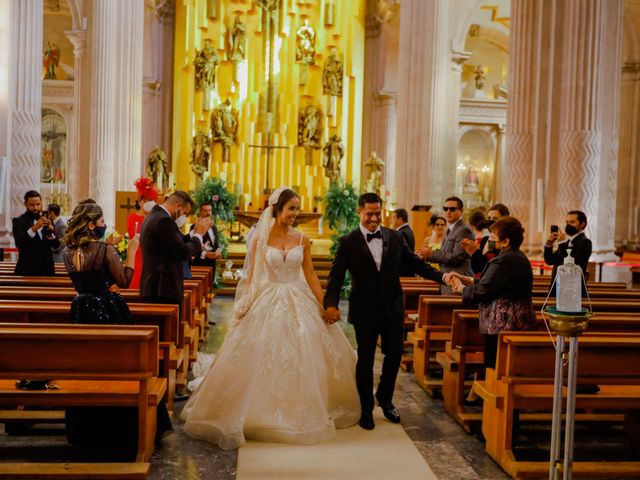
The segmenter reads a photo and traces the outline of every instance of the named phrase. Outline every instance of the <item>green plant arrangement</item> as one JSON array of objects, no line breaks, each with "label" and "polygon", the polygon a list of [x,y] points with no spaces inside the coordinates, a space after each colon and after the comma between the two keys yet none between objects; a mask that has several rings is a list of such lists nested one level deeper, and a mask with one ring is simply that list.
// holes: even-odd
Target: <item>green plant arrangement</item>
[{"label": "green plant arrangement", "polygon": [[[325,196],[325,212],[324,216],[329,228],[336,232],[331,237],[332,244],[330,250],[330,256],[335,256],[339,243],[340,239],[345,235],[357,228],[359,222],[359,218],[356,212],[358,204],[359,193],[351,183],[343,183],[340,179],[338,182],[332,182]],[[349,273],[347,273],[341,293],[342,298],[347,298],[351,289],[351,279]]]},{"label": "green plant arrangement", "polygon": [[[196,209],[204,202],[210,202],[212,206],[212,215],[214,223],[218,230],[218,241],[223,258],[227,257],[229,241],[227,234],[228,229],[227,226],[235,221],[233,210],[236,203],[236,196],[226,188],[226,181],[215,177],[208,177],[202,181],[193,194],[193,198],[196,203]],[[222,283],[220,275],[216,271],[216,277],[214,283],[214,287],[219,287]]]}]

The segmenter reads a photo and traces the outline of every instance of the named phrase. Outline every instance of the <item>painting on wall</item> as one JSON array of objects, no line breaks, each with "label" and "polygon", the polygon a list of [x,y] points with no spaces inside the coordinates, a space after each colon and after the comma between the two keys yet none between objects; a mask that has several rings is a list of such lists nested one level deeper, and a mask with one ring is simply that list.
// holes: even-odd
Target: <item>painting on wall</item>
[{"label": "painting on wall", "polygon": [[66,171],[66,150],[67,126],[63,117],[55,111],[50,109],[43,109],[42,114],[42,126],[41,143],[42,147],[41,164],[41,183],[48,183],[55,182],[60,183],[65,181]]}]

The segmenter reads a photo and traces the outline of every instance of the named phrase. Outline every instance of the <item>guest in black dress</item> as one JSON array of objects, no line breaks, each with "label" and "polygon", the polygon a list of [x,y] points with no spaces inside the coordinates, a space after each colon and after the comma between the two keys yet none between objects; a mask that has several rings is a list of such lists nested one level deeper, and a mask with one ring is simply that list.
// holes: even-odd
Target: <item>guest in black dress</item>
[{"label": "guest in black dress", "polygon": [[127,266],[123,266],[113,246],[101,241],[106,228],[101,207],[96,204],[88,203],[77,207],[68,223],[68,229],[65,241],[67,247],[63,259],[67,271],[78,294],[72,301],[71,313],[72,321],[79,324],[132,324],[131,316],[125,299],[118,293],[117,289],[128,287],[132,277],[135,254],[139,242],[135,236],[128,245]]},{"label": "guest in black dress", "polygon": [[[100,240],[104,235],[106,228],[101,207],[94,203],[85,203],[77,206],[72,217],[69,221],[65,239],[66,249],[63,260],[75,288],[78,293],[71,303],[71,320],[77,324],[132,324],[132,318],[125,299],[118,292],[118,288],[126,288],[132,279],[135,256],[139,243],[137,236],[129,241],[127,257],[127,265],[123,266],[113,246]],[[75,407],[66,410],[67,437],[70,443],[81,445],[102,446],[135,454],[137,446],[137,408],[111,407]],[[157,432],[159,436],[171,429],[171,423],[165,406],[162,402],[158,408]]]}]

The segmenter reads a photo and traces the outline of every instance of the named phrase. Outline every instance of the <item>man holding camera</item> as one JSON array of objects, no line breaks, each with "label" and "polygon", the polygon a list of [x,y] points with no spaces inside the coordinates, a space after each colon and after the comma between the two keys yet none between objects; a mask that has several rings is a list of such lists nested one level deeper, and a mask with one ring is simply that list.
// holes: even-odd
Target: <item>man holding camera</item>
[{"label": "man holding camera", "polygon": [[19,252],[19,256],[14,273],[18,275],[31,276],[51,276],[55,274],[52,250],[58,248],[60,244],[59,240],[55,235],[52,224],[48,217],[47,212],[43,212],[41,197],[37,191],[31,190],[24,195],[24,203],[27,211],[20,216],[12,219],[12,228],[16,246]]},{"label": "man holding camera", "polygon": [[[558,225],[552,225],[550,235],[547,240],[544,247],[544,260],[547,265],[553,265],[552,278],[552,283],[555,278],[558,266],[563,265],[568,249],[576,264],[580,266],[583,271],[585,281],[588,277],[588,262],[592,252],[592,244],[591,240],[587,238],[584,232],[587,225],[587,218],[584,212],[577,210],[573,210],[567,213],[564,232],[560,232]],[[558,247],[554,250],[554,245]]]}]

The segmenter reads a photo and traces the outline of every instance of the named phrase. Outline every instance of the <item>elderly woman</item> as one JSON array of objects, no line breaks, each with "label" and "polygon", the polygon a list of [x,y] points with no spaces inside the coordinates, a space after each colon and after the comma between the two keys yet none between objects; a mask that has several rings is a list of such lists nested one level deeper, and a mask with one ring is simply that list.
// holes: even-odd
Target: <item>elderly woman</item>
[{"label": "elderly woman", "polygon": [[494,368],[496,361],[498,334],[503,331],[518,331],[533,330],[536,321],[535,312],[532,305],[532,296],[533,274],[529,260],[520,248],[524,238],[524,228],[516,218],[507,216],[500,219],[490,227],[490,239],[501,253],[487,263],[479,279],[462,275],[452,272],[447,275],[451,278],[457,278],[459,282],[454,281],[453,292],[461,293],[464,305],[480,304],[480,330],[484,338],[484,359],[485,367]]}]

